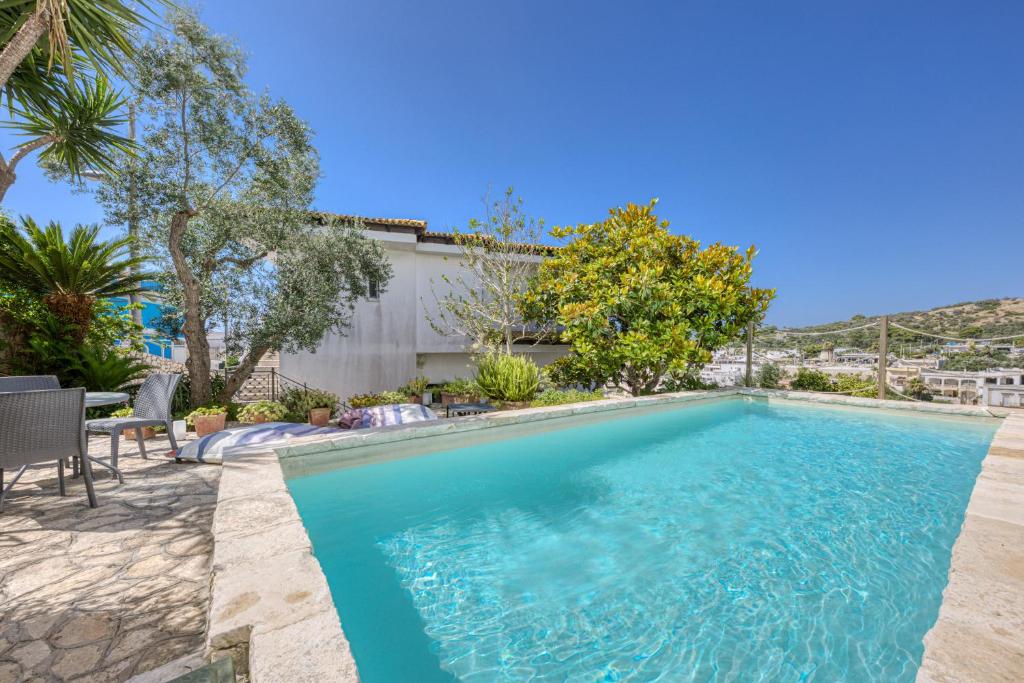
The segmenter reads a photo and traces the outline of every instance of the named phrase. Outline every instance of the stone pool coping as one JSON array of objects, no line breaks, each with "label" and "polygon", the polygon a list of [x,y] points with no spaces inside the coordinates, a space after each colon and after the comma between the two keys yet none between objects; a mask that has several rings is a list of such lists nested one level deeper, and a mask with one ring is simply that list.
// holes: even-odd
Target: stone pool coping
[{"label": "stone pool coping", "polygon": [[[286,447],[235,457],[224,462],[213,528],[214,548],[206,653],[211,659],[229,653],[253,683],[264,681],[326,681],[344,683],[358,682],[358,673],[326,581],[284,479],[281,460],[367,446],[617,410],[745,396],[808,403],[979,417],[1003,416],[982,407],[866,399],[792,391],[732,388],[632,398],[619,398],[569,405],[482,414],[433,422],[379,428],[329,436],[309,437]],[[956,543],[950,587],[978,568],[963,558],[962,541],[975,535],[974,508],[1010,507],[1003,514],[1024,524],[1024,473],[998,462],[995,469],[1012,471],[1011,504],[1000,498],[1008,492],[995,483],[994,501],[986,502],[976,486],[964,531]],[[942,658],[956,643],[934,645],[944,621],[950,619],[946,604],[954,595],[948,587],[939,621],[929,633],[924,665],[935,677],[920,680],[972,680],[956,677],[957,657]],[[1002,425],[992,448],[1024,448],[1024,430],[1004,433]],[[1024,600],[1018,578],[1011,621],[1018,633]],[[982,614],[972,604],[970,617],[987,624],[999,614]],[[991,469],[992,449],[983,466],[983,476]],[[1015,458],[1024,467],[1024,450],[1020,456],[995,455],[1000,458]],[[994,599],[985,604],[997,611],[1002,602]]]}]

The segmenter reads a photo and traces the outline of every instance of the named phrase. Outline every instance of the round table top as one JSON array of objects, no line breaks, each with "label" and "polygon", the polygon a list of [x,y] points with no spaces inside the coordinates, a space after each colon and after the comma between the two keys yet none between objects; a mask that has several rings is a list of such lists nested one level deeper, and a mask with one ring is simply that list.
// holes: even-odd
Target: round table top
[{"label": "round table top", "polygon": [[85,397],[86,407],[94,407],[126,403],[130,400],[129,394],[121,392],[93,392],[87,391]]}]

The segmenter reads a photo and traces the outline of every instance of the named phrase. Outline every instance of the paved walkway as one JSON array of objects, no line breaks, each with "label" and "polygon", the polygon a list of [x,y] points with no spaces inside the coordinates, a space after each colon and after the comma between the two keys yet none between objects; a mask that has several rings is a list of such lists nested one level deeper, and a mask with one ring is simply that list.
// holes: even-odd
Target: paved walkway
[{"label": "paved walkway", "polygon": [[[212,541],[211,527],[221,469],[217,466],[174,463],[160,455],[169,449],[166,438],[147,441],[148,461],[138,457],[134,442],[122,442],[121,462],[126,482],[120,486],[101,468],[94,465],[99,508],[88,508],[82,479],[70,480],[66,499],[57,495],[56,466],[30,469],[12,491],[0,519],[0,681],[121,681],[202,649],[206,622]],[[108,438],[90,441],[90,453],[106,454],[110,444]]]}]

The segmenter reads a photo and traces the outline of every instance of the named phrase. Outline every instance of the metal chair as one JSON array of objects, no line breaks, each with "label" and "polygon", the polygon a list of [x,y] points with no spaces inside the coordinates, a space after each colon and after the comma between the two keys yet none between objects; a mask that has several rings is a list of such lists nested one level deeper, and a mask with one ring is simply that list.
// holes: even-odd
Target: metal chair
[{"label": "metal chair", "polygon": [[0,393],[21,392],[26,391],[61,389],[57,376],[52,375],[37,375],[35,376],[8,376],[0,377]]},{"label": "metal chair", "polygon": [[[7,494],[30,465],[57,461],[60,496],[66,496],[64,477],[64,460],[69,457],[80,458],[90,507],[97,507],[91,468],[87,454],[87,440],[84,427],[85,419],[85,389],[34,390],[12,393],[0,393],[0,513]],[[3,471],[8,468],[19,468],[9,485],[3,486]]]},{"label": "metal chair", "polygon": [[111,470],[123,484],[123,477],[117,467],[119,439],[124,429],[134,429],[141,457],[148,460],[142,433],[142,427],[165,426],[172,448],[177,451],[177,445],[173,432],[172,403],[176,388],[181,378],[180,374],[153,373],[146,378],[135,397],[133,415],[129,417],[103,418],[88,420],[85,424],[87,434],[111,434],[111,458],[109,464],[93,457],[93,461]]}]

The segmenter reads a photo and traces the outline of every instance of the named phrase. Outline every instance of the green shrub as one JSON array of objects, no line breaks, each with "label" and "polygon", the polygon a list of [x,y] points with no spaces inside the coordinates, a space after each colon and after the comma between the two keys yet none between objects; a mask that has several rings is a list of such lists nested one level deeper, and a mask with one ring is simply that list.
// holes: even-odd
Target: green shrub
[{"label": "green shrub", "polygon": [[493,400],[517,402],[533,400],[538,388],[540,379],[539,369],[532,359],[522,356],[492,353],[481,357],[478,362],[475,382],[485,396]]},{"label": "green shrub", "polygon": [[73,384],[83,386],[92,391],[117,391],[123,389],[127,384],[143,377],[151,370],[151,366],[137,359],[127,356],[112,348],[86,347],[79,350],[77,359],[72,360],[74,379]]},{"label": "green shrub", "polygon": [[762,365],[757,374],[755,380],[758,387],[768,389],[778,389],[780,386],[780,381],[785,375],[784,371],[777,364],[771,363],[767,363]]},{"label": "green shrub", "polygon": [[609,379],[603,372],[595,368],[581,356],[575,353],[571,353],[557,359],[543,368],[543,374],[548,383],[556,387],[573,387],[577,386],[596,387],[604,385]]},{"label": "green shrub", "polygon": [[442,385],[440,390],[444,393],[463,396],[471,396],[481,394],[481,389],[473,380],[461,378],[457,378]]},{"label": "green shrub", "polygon": [[929,388],[920,377],[913,377],[908,380],[905,386],[905,394],[910,397],[922,401],[933,401],[933,396]]},{"label": "green shrub", "polygon": [[425,392],[429,383],[429,379],[423,376],[418,376],[412,380],[399,390],[409,396],[422,396]]},{"label": "green shrub", "polygon": [[671,393],[685,391],[709,390],[717,388],[717,384],[704,382],[701,378],[699,369],[695,368],[684,370],[672,370],[666,373],[662,380],[659,391]]},{"label": "green shrub", "polygon": [[228,412],[227,406],[221,405],[213,405],[211,406],[207,406],[195,408],[192,412],[185,416],[186,423],[190,426],[194,426],[195,417],[204,416],[219,415],[223,414],[226,416]]},{"label": "green shrub", "polygon": [[538,407],[551,406],[597,400],[603,399],[603,394],[601,390],[585,391],[574,389],[561,390],[555,389],[548,389],[537,395],[531,403],[531,407]]},{"label": "green shrub", "polygon": [[834,384],[829,375],[823,372],[803,367],[799,368],[796,376],[791,383],[791,387],[797,390],[827,392],[834,391]]},{"label": "green shrub", "polygon": [[338,403],[338,397],[332,393],[316,389],[304,389],[297,386],[283,390],[280,396],[280,401],[287,409],[287,417],[288,421],[303,422],[307,420],[309,411],[315,408],[330,408],[333,412]]},{"label": "green shrub", "polygon": [[241,408],[238,413],[238,417],[240,421],[248,423],[254,423],[260,415],[267,421],[282,421],[288,416],[288,408],[281,403],[276,401],[261,400],[246,405]]},{"label": "green shrub", "polygon": [[875,398],[878,394],[878,388],[877,379],[874,377],[865,378],[859,375],[847,374],[841,374],[836,376],[834,383],[834,391],[848,395],[853,396],[869,398]]},{"label": "green shrub", "polygon": [[130,417],[134,416],[133,408],[129,407],[124,407],[113,411],[108,415],[111,417]]},{"label": "green shrub", "polygon": [[380,405],[403,403],[407,403],[410,395],[404,391],[388,391],[372,394],[364,394],[352,396],[348,400],[348,404],[353,408],[363,408]]}]

